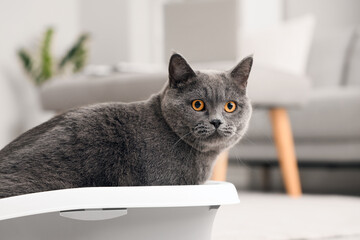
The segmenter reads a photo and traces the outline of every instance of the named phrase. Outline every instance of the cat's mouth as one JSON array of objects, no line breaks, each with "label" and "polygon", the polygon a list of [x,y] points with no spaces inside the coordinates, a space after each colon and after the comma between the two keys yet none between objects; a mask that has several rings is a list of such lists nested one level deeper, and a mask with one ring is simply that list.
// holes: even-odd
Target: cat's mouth
[{"label": "cat's mouth", "polygon": [[194,135],[198,138],[205,140],[210,140],[208,141],[216,140],[218,141],[219,139],[228,138],[234,136],[235,134],[234,130],[229,128],[211,128],[202,127],[198,128],[194,128]]},{"label": "cat's mouth", "polygon": [[214,131],[209,137],[214,139],[218,139],[229,138],[235,135],[234,134],[232,131],[229,131],[221,129],[215,129]]}]

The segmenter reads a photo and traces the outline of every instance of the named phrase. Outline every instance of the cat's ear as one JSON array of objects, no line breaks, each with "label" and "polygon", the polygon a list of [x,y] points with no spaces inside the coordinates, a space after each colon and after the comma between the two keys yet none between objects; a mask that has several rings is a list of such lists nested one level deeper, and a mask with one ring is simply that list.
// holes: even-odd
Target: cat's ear
[{"label": "cat's ear", "polygon": [[182,56],[176,53],[174,53],[171,57],[169,63],[169,81],[170,87],[176,87],[180,86],[184,84],[191,78],[196,76],[195,72],[192,69],[186,61]]},{"label": "cat's ear", "polygon": [[247,85],[248,78],[252,67],[253,61],[253,55],[249,55],[251,56],[245,57],[242,61],[241,59],[240,63],[231,70],[230,71],[230,75],[232,79],[238,83],[241,89],[246,89]]}]

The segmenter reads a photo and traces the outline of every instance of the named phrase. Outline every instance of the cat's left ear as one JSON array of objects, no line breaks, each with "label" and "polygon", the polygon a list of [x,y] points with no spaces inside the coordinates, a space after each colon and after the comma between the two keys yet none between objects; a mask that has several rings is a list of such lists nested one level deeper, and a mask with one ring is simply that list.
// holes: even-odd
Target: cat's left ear
[{"label": "cat's left ear", "polygon": [[196,76],[195,72],[194,72],[190,66],[182,56],[176,53],[174,53],[171,57],[169,63],[169,81],[170,87],[178,87],[182,85],[186,84],[189,79]]},{"label": "cat's left ear", "polygon": [[231,70],[230,69],[230,74],[231,78],[235,80],[237,82],[241,89],[246,89],[247,85],[247,81],[252,67],[253,61],[253,55],[251,55],[247,57],[240,61],[240,63]]}]

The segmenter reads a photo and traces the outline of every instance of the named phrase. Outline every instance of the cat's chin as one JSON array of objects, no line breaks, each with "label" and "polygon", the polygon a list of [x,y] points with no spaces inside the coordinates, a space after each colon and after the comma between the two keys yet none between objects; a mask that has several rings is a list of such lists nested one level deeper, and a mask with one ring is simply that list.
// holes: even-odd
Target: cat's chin
[{"label": "cat's chin", "polygon": [[222,132],[216,131],[215,130],[212,134],[205,136],[200,136],[196,137],[195,143],[193,145],[194,148],[202,152],[215,151],[219,151],[219,152],[234,145],[238,140],[234,138],[235,134],[222,134]]},{"label": "cat's chin", "polygon": [[231,138],[236,135],[235,134],[234,132],[224,131],[219,130],[215,130],[209,133],[204,135],[201,135],[195,136],[205,141],[214,142],[226,141],[226,140]]},{"label": "cat's chin", "polygon": [[[192,146],[200,152],[209,152],[211,151],[218,152],[218,153],[222,151],[227,148],[229,148],[229,144],[223,142],[219,142],[221,143],[215,141],[213,142],[207,142],[203,141],[198,143]],[[233,145],[232,143],[231,145]]]}]

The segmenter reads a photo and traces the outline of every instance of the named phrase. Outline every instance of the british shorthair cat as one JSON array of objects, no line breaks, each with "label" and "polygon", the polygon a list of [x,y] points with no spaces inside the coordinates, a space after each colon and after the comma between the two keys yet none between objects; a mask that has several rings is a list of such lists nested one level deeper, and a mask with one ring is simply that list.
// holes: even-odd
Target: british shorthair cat
[{"label": "british shorthair cat", "polygon": [[219,153],[237,143],[246,131],[252,110],[246,91],[247,82],[253,62],[252,57],[247,57],[231,70],[223,72],[210,71],[194,71],[182,56],[173,53],[169,63],[169,81],[160,93],[153,95],[146,101],[129,103],[106,103],[76,108],[59,115],[21,135],[0,151],[0,198],[36,192],[68,188],[102,186],[132,186],[202,184],[209,178],[215,160]]}]

